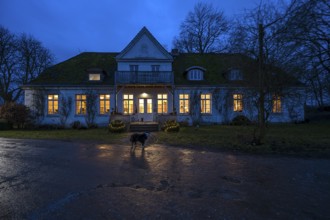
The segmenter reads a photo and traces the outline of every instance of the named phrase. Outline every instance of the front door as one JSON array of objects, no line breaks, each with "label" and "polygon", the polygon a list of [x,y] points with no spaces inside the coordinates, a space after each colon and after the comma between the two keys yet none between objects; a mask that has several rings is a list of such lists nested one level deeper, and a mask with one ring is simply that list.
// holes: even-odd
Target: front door
[{"label": "front door", "polygon": [[139,101],[139,121],[153,121],[153,116],[152,99],[148,98],[140,98]]}]

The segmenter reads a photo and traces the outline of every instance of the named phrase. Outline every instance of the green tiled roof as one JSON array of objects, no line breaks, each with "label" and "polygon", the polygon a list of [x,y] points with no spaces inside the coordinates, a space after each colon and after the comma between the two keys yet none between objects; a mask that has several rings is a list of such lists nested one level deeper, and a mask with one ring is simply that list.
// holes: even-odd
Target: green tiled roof
[{"label": "green tiled roof", "polygon": [[[85,52],[80,54],[65,61],[55,65],[47,69],[36,79],[31,82],[30,85],[96,85],[114,85],[114,75],[117,65],[114,57],[119,53],[103,53]],[[104,71],[104,79],[100,82],[88,82],[88,70],[92,70],[94,69],[100,69]]]},{"label": "green tiled roof", "polygon": [[[252,64],[252,60],[249,58],[240,54],[217,54],[213,53],[205,54],[200,54],[186,53],[175,57],[173,64],[173,69],[175,73],[175,84],[180,85],[216,85],[230,83],[226,79],[226,74],[230,69],[235,68],[240,69],[245,74],[253,74]],[[204,74],[204,80],[200,81],[193,81],[187,80],[185,71],[191,66],[198,66],[202,67],[207,70]]]},{"label": "green tiled roof", "polygon": [[[237,82],[233,81],[228,81],[226,78],[226,73],[232,68],[241,70],[243,74],[243,79],[255,78],[258,71],[257,70],[256,62],[250,58],[240,54],[217,54],[213,53],[207,54],[194,54],[184,53],[174,57],[173,61],[174,83],[176,85],[186,86],[203,85],[228,85],[237,86],[244,85],[244,81]],[[74,86],[105,85],[114,85],[114,75],[117,68],[117,64],[115,58],[119,53],[107,53],[85,52],[51,67],[46,70],[36,79],[26,86],[48,86],[63,86],[70,85]],[[205,69],[204,80],[200,81],[188,81],[186,75],[186,70],[193,66],[198,66]],[[91,71],[95,70],[98,71],[103,70],[104,76],[103,80],[96,82],[90,82],[88,79],[88,70]]]}]

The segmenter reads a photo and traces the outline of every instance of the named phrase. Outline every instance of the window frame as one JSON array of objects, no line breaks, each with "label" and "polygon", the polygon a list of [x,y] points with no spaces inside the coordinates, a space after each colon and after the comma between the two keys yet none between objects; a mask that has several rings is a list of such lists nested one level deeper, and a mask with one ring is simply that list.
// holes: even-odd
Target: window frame
[{"label": "window frame", "polygon": [[87,113],[87,95],[85,94],[76,94],[75,97],[75,115],[86,115]]},{"label": "window frame", "polygon": [[189,79],[190,80],[194,81],[198,81],[203,80],[203,76],[204,72],[201,69],[195,68],[193,69],[192,69],[188,71]]},{"label": "window frame", "polygon": [[[99,114],[102,115],[106,115],[110,114],[111,104],[111,100],[110,102],[111,96],[110,94],[99,94]],[[103,98],[100,97],[104,96],[103,97]],[[107,108],[108,106],[108,110]]]},{"label": "window frame", "polygon": [[[123,114],[126,115],[130,115],[134,113],[134,95],[132,94],[123,94],[123,101],[122,99],[123,103],[122,102],[123,106]],[[125,114],[125,107],[127,104],[127,111]]]},{"label": "window frame", "polygon": [[210,93],[202,93],[200,96],[200,102],[201,114],[212,114],[212,94]]},{"label": "window frame", "polygon": [[[179,114],[189,114],[190,112],[190,95],[187,93],[180,93],[179,96]],[[187,111],[183,111],[187,109],[188,109]]]},{"label": "window frame", "polygon": [[154,72],[159,72],[160,70],[160,65],[151,65],[151,71]]},{"label": "window frame", "polygon": [[234,93],[233,96],[233,111],[236,112],[243,112],[244,107],[243,102],[243,94],[241,93]]},{"label": "window frame", "polygon": [[283,113],[282,112],[282,96],[277,94],[274,94],[272,97],[272,113],[277,114]]},{"label": "window frame", "polygon": [[157,94],[157,113],[160,114],[168,114],[168,94],[166,93],[159,93],[161,94]]},{"label": "window frame", "polygon": [[135,73],[139,71],[139,65],[135,64],[131,64],[129,65],[130,69],[130,72],[134,72]]},{"label": "window frame", "polygon": [[[58,115],[59,113],[59,94],[53,93],[55,94],[48,94],[47,97],[47,115]],[[55,99],[55,96],[57,96],[57,99]],[[57,105],[55,104],[56,102],[57,104]],[[51,96],[51,100],[50,98]]]},{"label": "window frame", "polygon": [[[99,73],[89,73],[89,81],[101,81],[101,74]],[[96,77],[96,79],[93,79],[93,77]]]}]

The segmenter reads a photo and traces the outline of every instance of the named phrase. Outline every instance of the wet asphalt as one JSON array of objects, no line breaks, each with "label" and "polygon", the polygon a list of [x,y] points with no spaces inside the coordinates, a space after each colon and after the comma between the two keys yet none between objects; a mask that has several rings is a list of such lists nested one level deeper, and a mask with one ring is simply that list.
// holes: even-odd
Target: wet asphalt
[{"label": "wet asphalt", "polygon": [[257,156],[224,152],[214,152],[149,144],[143,152],[139,146],[133,154],[129,150],[129,143],[121,145],[101,144],[90,142],[80,142],[41,140],[21,140],[0,138],[0,219],[330,219],[330,160],[271,156]]}]

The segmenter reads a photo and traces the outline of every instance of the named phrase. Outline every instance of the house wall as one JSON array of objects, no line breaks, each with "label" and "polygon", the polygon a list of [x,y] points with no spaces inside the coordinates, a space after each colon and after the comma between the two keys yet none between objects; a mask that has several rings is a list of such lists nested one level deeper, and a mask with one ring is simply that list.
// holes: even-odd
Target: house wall
[{"label": "house wall", "polygon": [[[100,126],[104,126],[108,125],[109,121],[110,113],[105,115],[100,114],[99,103],[99,94],[110,94],[110,107],[111,111],[110,112],[114,110],[115,106],[115,94],[113,88],[90,88],[86,89],[78,88],[68,88],[62,87],[64,88],[45,88],[38,91],[43,94],[44,98],[44,117],[40,118],[39,121],[40,124],[54,124],[61,125],[61,114],[48,114],[48,105],[47,96],[50,94],[59,94],[59,109],[61,105],[61,98],[65,97],[66,99],[71,98],[72,101],[71,110],[65,124],[66,127],[70,127],[73,122],[78,121],[82,124],[86,126],[86,119],[85,115],[77,115],[75,112],[76,105],[75,100],[75,96],[78,94],[85,94],[89,91],[93,91],[97,95],[96,106],[97,111],[95,119],[95,124]],[[38,90],[25,89],[25,105],[29,107],[31,110],[36,111],[35,101]]]},{"label": "house wall", "polygon": [[[94,94],[110,94],[110,104],[111,112],[116,111],[123,114],[123,94],[134,94],[134,112],[132,116],[136,117],[136,120],[140,120],[141,115],[138,114],[138,98],[151,98],[153,101],[153,116],[150,120],[156,121],[158,116],[157,111],[157,94],[168,94],[168,113],[164,115],[169,115],[176,111],[177,122],[187,122],[191,125],[197,121],[202,124],[226,124],[231,122],[233,118],[239,115],[244,115],[253,121],[257,120],[258,115],[255,98],[244,89],[232,89],[225,87],[178,87],[173,91],[168,87],[135,87],[127,88],[121,88],[117,94],[116,94],[113,88],[93,88]],[[88,90],[80,88],[52,88],[40,90],[25,89],[25,105],[36,111],[34,100],[38,93],[44,95],[44,116],[40,121],[41,124],[61,124],[60,114],[50,115],[47,112],[47,94],[59,94],[59,105],[61,105],[61,97],[67,98],[71,97],[72,101],[71,111],[65,125],[68,127],[75,121],[80,121],[81,124],[86,125],[86,119],[84,115],[75,115],[75,94],[85,94]],[[304,99],[305,95],[303,89],[294,89],[293,87],[292,91],[286,91],[286,95],[282,99],[282,113],[270,113],[271,106],[268,108],[266,103],[266,108],[270,112],[268,120],[275,123],[280,122],[304,121]],[[212,94],[211,109],[211,114],[192,114],[192,98],[195,94],[198,99],[194,102],[197,103],[197,109],[200,109],[200,100],[199,98],[202,93],[208,93]],[[181,114],[179,111],[179,94],[190,94],[190,114]],[[243,93],[243,112],[233,112],[233,93]],[[99,114],[99,97],[97,97],[96,108],[97,106],[97,113],[94,122],[100,126],[106,126],[110,119],[110,115],[103,115]]]},{"label": "house wall", "polygon": [[[247,117],[252,121],[258,121],[258,113],[256,96],[252,92],[242,88],[233,88],[223,87],[211,88],[213,87],[205,88],[196,88],[192,87],[180,88],[177,87],[174,93],[174,106],[177,110],[177,120],[180,122],[187,122],[191,125],[195,123],[197,119],[202,124],[228,124],[237,116],[242,115]],[[272,113],[272,102],[265,103],[266,110],[269,114],[268,121],[274,123],[302,121],[304,120],[304,90],[302,89],[292,88],[291,91],[287,90],[282,94],[286,94],[281,98],[282,106],[282,111],[279,113]],[[201,114],[196,118],[192,112],[192,103],[190,103],[190,114],[180,114],[179,109],[179,94],[189,94],[191,98],[194,93],[200,97],[200,94],[205,93],[212,93],[212,114]],[[243,109],[240,113],[233,110],[233,95],[238,93],[243,94]],[[197,100],[198,105],[201,100]]]}]

